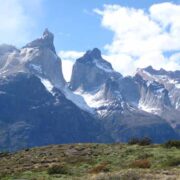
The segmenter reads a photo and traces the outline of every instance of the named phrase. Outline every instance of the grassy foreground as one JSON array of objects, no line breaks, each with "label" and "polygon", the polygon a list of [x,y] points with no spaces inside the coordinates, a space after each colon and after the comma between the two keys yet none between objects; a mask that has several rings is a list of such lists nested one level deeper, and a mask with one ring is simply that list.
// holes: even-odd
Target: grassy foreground
[{"label": "grassy foreground", "polygon": [[149,145],[145,146],[121,144],[76,144],[72,145],[55,145],[38,148],[28,149],[15,153],[0,153],[0,179],[4,180],[56,180],[65,179],[69,180],[78,179],[111,180],[121,180],[152,179],[172,179],[176,180],[180,179],[180,149],[174,147],[170,148],[166,148],[160,145]]}]

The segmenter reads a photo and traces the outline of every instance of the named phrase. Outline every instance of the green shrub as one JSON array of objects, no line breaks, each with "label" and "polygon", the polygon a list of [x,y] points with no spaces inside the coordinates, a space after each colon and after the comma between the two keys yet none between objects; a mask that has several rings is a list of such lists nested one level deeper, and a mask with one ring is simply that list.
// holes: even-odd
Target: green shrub
[{"label": "green shrub", "polygon": [[128,143],[130,145],[139,144],[139,139],[137,138],[133,138],[129,140]]},{"label": "green shrub", "polygon": [[133,138],[129,140],[128,144],[131,145],[137,144],[143,146],[152,144],[152,140],[150,138],[146,137],[142,138],[141,139],[139,138]]},{"label": "green shrub", "polygon": [[69,174],[68,170],[65,166],[61,165],[54,165],[48,169],[48,173],[49,175],[56,174]]},{"label": "green shrub", "polygon": [[141,139],[140,138],[139,145],[143,146],[152,144],[152,140],[150,138],[146,137]]},{"label": "green shrub", "polygon": [[165,144],[164,142],[164,147],[166,148],[177,147],[175,148],[180,148],[180,140],[171,140],[167,141]]},{"label": "green shrub", "polygon": [[10,153],[5,151],[6,152],[0,152],[0,158],[5,157],[9,155],[10,155]]},{"label": "green shrub", "polygon": [[138,159],[146,159],[154,156],[152,155],[154,154],[145,153],[141,153],[138,157]]},{"label": "green shrub", "polygon": [[179,166],[180,164],[180,158],[175,159],[173,158],[170,159],[165,162],[165,166],[174,167],[175,166]]}]

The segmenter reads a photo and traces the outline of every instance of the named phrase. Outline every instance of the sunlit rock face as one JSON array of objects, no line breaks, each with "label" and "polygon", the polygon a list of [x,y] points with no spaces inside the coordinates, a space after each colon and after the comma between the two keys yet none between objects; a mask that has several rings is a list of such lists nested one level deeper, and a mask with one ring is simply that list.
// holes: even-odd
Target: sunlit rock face
[{"label": "sunlit rock face", "polygon": [[99,49],[95,48],[95,49],[86,52],[85,55],[77,60],[73,67],[72,75],[70,83],[72,90],[77,90],[75,89],[81,88],[86,91],[90,91],[97,88],[104,83],[105,83],[106,80],[110,78],[120,78],[121,76],[121,74],[114,71],[110,63],[106,61],[102,58],[101,53]]},{"label": "sunlit rock face", "polygon": [[19,50],[14,47],[5,45],[7,46],[0,47],[0,52],[2,51],[2,53],[0,53],[0,69],[1,76],[7,76],[13,74],[20,73],[18,72],[30,73],[38,76],[43,79],[48,79],[53,85],[54,86],[58,88],[62,88],[65,84],[65,82],[64,78],[62,74],[62,67],[60,58],[57,56],[55,50],[53,42],[54,38],[53,34],[46,29],[44,32],[42,37],[33,41],[29,43],[21,49]]},{"label": "sunlit rock face", "polygon": [[138,69],[137,72],[136,76],[138,76],[142,78],[146,85],[146,89],[142,88],[141,91],[142,92],[140,104],[139,103],[140,108],[141,108],[154,114],[156,114],[167,120],[173,128],[175,128],[178,133],[180,133],[179,126],[180,128],[180,86],[180,71],[167,71],[163,69],[157,70],[153,69],[151,65],[149,67],[142,69]]}]

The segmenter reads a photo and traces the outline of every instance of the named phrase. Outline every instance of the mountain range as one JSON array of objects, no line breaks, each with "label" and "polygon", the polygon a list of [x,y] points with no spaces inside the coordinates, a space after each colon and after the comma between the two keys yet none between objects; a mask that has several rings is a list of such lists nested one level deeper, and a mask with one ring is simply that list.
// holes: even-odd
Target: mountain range
[{"label": "mountain range", "polygon": [[114,70],[111,64],[103,58],[99,49],[95,48],[86,52],[81,58],[77,59],[73,67],[72,74],[70,82],[66,82],[63,76],[62,69],[61,60],[56,53],[54,45],[54,35],[46,29],[41,37],[29,43],[20,49],[13,46],[4,44],[0,46],[0,150],[6,150],[13,151],[24,148],[52,144],[92,142],[104,143],[125,142],[134,137],[149,137],[156,143],[161,143],[170,139],[180,139],[180,71],[167,71],[163,69],[157,70],[150,66],[142,69],[137,69],[135,76],[124,76]]}]

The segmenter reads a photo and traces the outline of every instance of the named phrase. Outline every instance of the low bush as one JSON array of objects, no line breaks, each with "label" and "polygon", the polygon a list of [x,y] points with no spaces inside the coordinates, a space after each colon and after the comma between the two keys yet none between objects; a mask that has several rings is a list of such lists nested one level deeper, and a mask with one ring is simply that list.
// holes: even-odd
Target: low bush
[{"label": "low bush", "polygon": [[0,152],[0,158],[5,157],[10,155],[10,153],[5,151],[6,152]]},{"label": "low bush", "polygon": [[180,166],[180,158],[175,159],[173,158],[170,159],[165,162],[165,166],[171,167]]},{"label": "low bush", "polygon": [[130,145],[131,145],[139,144],[139,139],[137,138],[133,138],[129,140],[128,143]]},{"label": "low bush", "polygon": [[146,159],[154,156],[152,155],[154,154],[146,153],[141,153],[140,155],[139,153],[138,159]]},{"label": "low bush", "polygon": [[177,147],[175,148],[180,148],[180,140],[171,140],[167,141],[165,144],[164,142],[164,147],[166,148]]},{"label": "low bush", "polygon": [[140,160],[136,160],[131,163],[131,167],[136,168],[145,168],[143,169],[147,168],[150,168],[151,166],[151,164],[149,160],[147,159],[138,159]]},{"label": "low bush", "polygon": [[152,144],[152,140],[150,138],[146,137],[142,138],[133,138],[129,140],[128,144],[131,145],[137,144],[143,146]]},{"label": "low bush", "polygon": [[69,174],[68,170],[65,166],[61,165],[54,165],[48,169],[48,173],[49,175],[56,174]]}]

